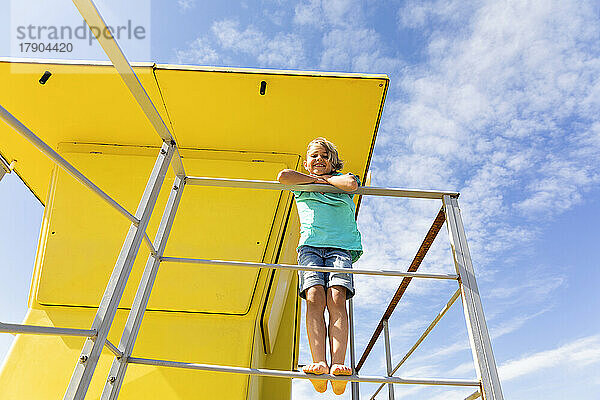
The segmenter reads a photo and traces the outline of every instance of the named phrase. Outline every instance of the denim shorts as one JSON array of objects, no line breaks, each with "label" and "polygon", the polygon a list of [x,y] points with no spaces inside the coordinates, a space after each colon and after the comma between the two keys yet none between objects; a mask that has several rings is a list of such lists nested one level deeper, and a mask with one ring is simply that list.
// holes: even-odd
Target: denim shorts
[{"label": "denim shorts", "polygon": [[[352,268],[352,258],[349,251],[343,249],[327,247],[316,247],[304,245],[298,249],[298,265],[316,266],[320,266],[340,268]],[[346,288],[346,298],[349,299],[354,296],[353,275],[349,273],[310,271],[299,271],[299,289],[301,298],[306,299],[305,290],[313,286],[320,285],[326,289],[333,286],[341,286]]]}]

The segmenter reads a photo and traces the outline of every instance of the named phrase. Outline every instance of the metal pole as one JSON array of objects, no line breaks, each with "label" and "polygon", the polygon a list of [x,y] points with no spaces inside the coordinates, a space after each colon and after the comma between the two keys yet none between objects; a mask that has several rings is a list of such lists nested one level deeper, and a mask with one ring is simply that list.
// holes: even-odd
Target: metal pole
[{"label": "metal pole", "polygon": [[[285,378],[314,379],[314,375],[291,371],[226,366],[205,364],[200,364],[163,360],[129,357],[129,363],[134,364],[168,367],[199,370],[204,371],[241,374],[246,375],[264,376]],[[450,379],[437,379],[425,378],[421,379],[413,378],[382,377],[376,376],[358,376],[354,375],[346,376],[323,374],[318,376],[321,379],[356,382],[385,383],[406,384],[423,385],[444,386],[479,387],[479,381]]]},{"label": "metal pole", "polygon": [[[435,319],[434,319],[412,347],[404,356],[401,360],[394,368],[392,371],[392,375],[400,368],[409,357],[417,348],[428,335],[436,325],[451,307],[460,295],[460,287],[453,295],[444,307],[438,314]],[[371,397],[370,400],[373,400],[375,397],[384,386],[382,383]]]},{"label": "metal pole", "polygon": [[135,224],[139,224],[139,219],[134,216],[92,182],[31,131],[4,108],[0,105],[0,117],[10,126],[29,141],[53,161],[61,167],[81,183],[90,189]]},{"label": "metal pole", "polygon": [[144,242],[145,244],[148,248],[152,256],[156,256],[157,254],[156,250],[149,238],[147,234],[148,233],[144,233]]},{"label": "metal pole", "polygon": [[[352,372],[353,375],[356,375],[356,371],[355,367],[356,365],[355,342],[354,316],[353,298],[351,298],[349,301],[349,323],[350,345],[350,356]],[[359,387],[359,382],[351,382],[351,392],[352,400],[359,400],[360,396]]]},{"label": "metal pole", "polygon": [[157,250],[157,257],[149,256],[130,311],[118,348],[123,355],[114,359],[100,399],[107,400],[116,400],[123,382],[128,364],[128,360],[132,353],[134,346],[150,296],[160,263],[160,257],[164,251],[184,188],[184,177],[176,177],[174,185],[172,189],[153,245]]},{"label": "metal pole", "polygon": [[115,346],[107,339],[105,342],[105,346],[117,357],[121,357],[123,356],[122,352],[120,352],[116,346]]},{"label": "metal pole", "polygon": [[481,392],[478,390],[473,393],[463,400],[474,400],[481,397]]},{"label": "metal pole", "polygon": [[[387,319],[383,321],[384,334],[385,350],[387,373],[388,376],[391,377],[393,373],[392,371],[391,350],[390,342],[389,327],[389,323]],[[389,400],[394,400],[394,388],[392,383],[388,383],[388,390]]]},{"label": "metal pole", "polygon": [[405,277],[434,279],[451,280],[457,280],[459,275],[447,274],[434,274],[422,273],[404,272],[392,270],[353,269],[314,266],[260,263],[202,259],[170,257],[161,257],[161,262],[173,262],[214,265],[240,267],[264,268],[269,269],[298,270],[328,272],[341,272],[355,274]]},{"label": "metal pole", "polygon": [[51,327],[27,325],[4,323],[0,323],[0,332],[15,334],[27,334],[44,335],[67,336],[72,336],[95,337],[97,332],[94,330],[67,328]]},{"label": "metal pole", "polygon": [[293,190],[319,192],[340,193],[348,193],[362,195],[413,198],[440,199],[445,195],[457,196],[458,192],[407,189],[395,188],[368,187],[362,186],[352,192],[347,192],[330,185],[320,184],[285,185],[275,181],[251,180],[222,178],[194,177],[188,176],[186,182],[189,185],[193,185],[217,187],[242,188],[276,190]]},{"label": "metal pole", "polygon": [[136,216],[140,221],[139,225],[132,224],[128,232],[92,324],[92,328],[98,332],[97,337],[86,341],[64,397],[65,400],[83,400],[87,391],[111,325],[115,315],[128,278],[145,233],[149,221],[174,151],[174,145],[164,143],[161,149],[138,207]]},{"label": "metal pole", "polygon": [[467,244],[466,236],[457,199],[449,196],[444,196],[443,200],[446,213],[447,226],[456,269],[461,279],[459,280],[462,297],[464,313],[477,375],[481,382],[483,398],[487,400],[503,400],[501,388],[485,318],[471,259]]},{"label": "metal pole", "polygon": [[11,165],[7,162],[1,154],[0,155],[0,181],[1,181],[5,174],[10,174],[11,172]]}]

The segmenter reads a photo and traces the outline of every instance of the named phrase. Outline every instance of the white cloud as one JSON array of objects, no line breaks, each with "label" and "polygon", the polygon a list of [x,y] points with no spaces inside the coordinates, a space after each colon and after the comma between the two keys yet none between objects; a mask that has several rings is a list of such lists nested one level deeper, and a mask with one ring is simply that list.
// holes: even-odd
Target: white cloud
[{"label": "white cloud", "polygon": [[450,0],[425,1],[409,0],[401,7],[398,13],[398,17],[400,25],[407,28],[425,28],[434,21],[451,21],[455,22],[466,17],[466,11],[472,8],[480,2],[472,1],[467,2],[459,0]]},{"label": "white cloud", "polygon": [[260,66],[280,68],[297,68],[305,63],[305,54],[303,41],[300,36],[292,33],[277,33],[270,37],[252,25],[241,28],[239,22],[229,19],[213,22],[209,35],[202,36],[193,41],[186,49],[175,51],[178,62],[202,64],[228,63],[229,60],[247,56],[253,57]]},{"label": "white cloud", "polygon": [[266,51],[265,51],[258,55],[258,59],[262,64],[272,66],[299,67],[304,61],[304,54],[303,43],[300,37],[294,34],[277,34],[271,41],[266,42]]},{"label": "white cloud", "polygon": [[523,326],[530,320],[550,310],[548,308],[532,314],[526,315],[521,315],[517,316],[493,326],[489,329],[491,338],[494,340],[500,337],[518,330]]},{"label": "white cloud", "polygon": [[338,69],[363,72],[390,72],[396,70],[399,65],[399,61],[393,57],[385,56],[381,47],[381,39],[378,33],[374,29],[357,27],[351,27],[343,29],[333,29],[327,32],[323,37],[323,50],[321,58],[321,69]]},{"label": "white cloud", "polygon": [[239,23],[234,20],[224,20],[213,23],[211,30],[221,46],[225,49],[232,50],[255,55],[259,53],[266,39],[263,33],[251,26],[247,27],[244,31],[239,29]]},{"label": "white cloud", "polygon": [[324,22],[321,7],[321,0],[309,0],[308,2],[296,5],[295,10],[294,22],[298,24],[302,25],[321,26]]},{"label": "white cloud", "polygon": [[458,376],[462,378],[463,378],[476,375],[476,372],[474,364],[471,360],[470,362],[465,362],[460,364],[454,368],[450,369],[448,372],[448,376],[451,377]]},{"label": "white cloud", "polygon": [[310,29],[322,32],[322,49],[320,53],[320,69],[359,72],[370,72],[391,73],[397,70],[401,64],[396,54],[390,54],[383,44],[384,40],[376,30],[368,25],[363,7],[364,3],[357,0],[310,0],[301,3],[295,7],[294,21],[297,27]]},{"label": "white cloud", "polygon": [[499,373],[501,380],[507,381],[550,368],[561,366],[562,369],[573,368],[577,369],[588,368],[595,364],[600,363],[600,335],[595,335],[579,339],[561,346],[555,349],[538,352],[523,357],[519,359],[506,362],[499,367]]},{"label": "white cloud", "polygon": [[426,360],[437,358],[448,357],[459,352],[465,351],[470,349],[470,344],[463,341],[455,342],[451,344],[435,349],[427,354],[415,358],[415,362],[423,362]]},{"label": "white cloud", "polygon": [[596,183],[600,180],[600,174],[594,166],[586,168],[579,160],[565,160],[558,157],[550,156],[546,162],[542,165],[540,171],[544,176],[540,180],[532,182],[528,185],[527,189],[531,193],[529,197],[519,202],[514,205],[516,209],[526,214],[538,214],[542,212],[546,213],[548,207],[552,207],[552,212],[561,212],[569,209],[581,201],[587,187]]},{"label": "white cloud", "polygon": [[356,26],[362,19],[362,3],[356,0],[311,0],[296,5],[295,10],[294,22],[300,25],[306,25],[318,28],[325,28],[326,26],[339,27],[343,27]]},{"label": "white cloud", "polygon": [[302,39],[297,35],[280,33],[276,34],[273,38],[269,38],[263,33],[252,26],[248,26],[244,31],[239,28],[239,23],[231,20],[222,20],[214,23],[211,30],[220,44],[224,49],[255,56],[261,65],[276,67],[283,67],[287,68],[300,66],[304,61],[304,51]]},{"label": "white cloud", "polygon": [[211,46],[208,40],[204,38],[197,38],[185,50],[176,50],[176,54],[177,62],[182,64],[191,63],[205,65],[211,65],[219,62],[220,58],[218,54]]},{"label": "white cloud", "polygon": [[545,301],[550,294],[559,288],[564,287],[567,282],[564,276],[553,275],[549,276],[537,271],[535,275],[539,276],[532,278],[525,278],[525,281],[522,276],[518,279],[520,283],[509,286],[497,286],[491,289],[486,297],[493,300],[500,301],[505,304],[510,304],[519,303],[527,299],[530,301],[539,302]]},{"label": "white cloud", "polygon": [[185,12],[195,7],[196,5],[196,0],[177,0],[177,3],[181,11]]},{"label": "white cloud", "polygon": [[266,9],[263,11],[263,15],[267,18],[274,24],[279,26],[283,26],[288,15],[288,14],[285,10],[281,9]]}]

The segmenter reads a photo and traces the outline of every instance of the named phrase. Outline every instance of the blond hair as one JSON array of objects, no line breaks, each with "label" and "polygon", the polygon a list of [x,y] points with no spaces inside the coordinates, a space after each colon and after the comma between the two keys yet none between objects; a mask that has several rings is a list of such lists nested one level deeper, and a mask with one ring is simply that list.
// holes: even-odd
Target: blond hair
[{"label": "blond hair", "polygon": [[329,162],[331,163],[332,169],[335,172],[341,170],[343,167],[343,161],[339,157],[338,151],[336,147],[333,143],[322,137],[319,137],[314,139],[308,144],[307,149],[307,153],[312,145],[320,145],[324,147],[327,152]]}]

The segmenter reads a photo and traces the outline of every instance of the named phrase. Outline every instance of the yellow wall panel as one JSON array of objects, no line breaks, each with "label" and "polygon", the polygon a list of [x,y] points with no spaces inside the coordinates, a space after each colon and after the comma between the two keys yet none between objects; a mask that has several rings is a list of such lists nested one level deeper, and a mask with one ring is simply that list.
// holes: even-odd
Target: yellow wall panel
[{"label": "yellow wall panel", "polygon": [[[116,260],[129,225],[127,220],[64,172],[59,169],[52,203],[46,242],[41,244],[45,249],[36,299],[41,304],[94,306],[98,304]],[[280,192],[263,190],[207,188],[188,185],[185,189],[165,254],[170,256],[262,262],[280,196]],[[160,269],[148,309],[193,311],[242,314],[248,310],[255,289],[258,269],[173,263],[163,263]],[[89,176],[132,213],[143,191],[158,150],[108,146],[68,145],[66,154],[78,168],[85,169]],[[206,176],[235,176],[251,179],[268,179],[287,166],[286,155],[278,162],[252,162],[227,159],[197,159],[190,156],[185,158],[190,173]],[[126,308],[131,302],[149,251],[142,245],[121,305]],[[148,228],[149,236],[154,237],[172,182],[172,177],[170,172]]]},{"label": "yellow wall panel", "polygon": [[[247,317],[210,316],[186,313],[147,312],[134,351],[134,356],[223,365],[249,365],[253,320]],[[5,365],[0,374],[0,399],[59,399],[63,396],[83,344],[84,338],[28,335],[19,335],[14,343]],[[119,399],[178,399],[203,398],[244,399],[249,378],[242,375],[220,374],[130,364]],[[65,307],[47,307],[30,311],[24,323],[36,325],[88,328],[94,315],[95,309]],[[86,399],[98,399],[114,356],[106,348],[102,354]],[[109,339],[113,343],[117,344],[126,318],[126,311],[118,310]]]}]

